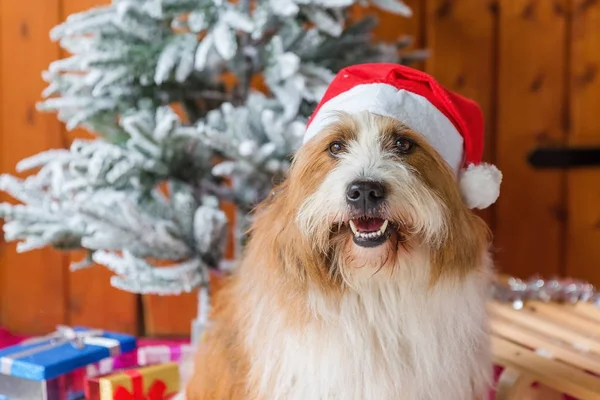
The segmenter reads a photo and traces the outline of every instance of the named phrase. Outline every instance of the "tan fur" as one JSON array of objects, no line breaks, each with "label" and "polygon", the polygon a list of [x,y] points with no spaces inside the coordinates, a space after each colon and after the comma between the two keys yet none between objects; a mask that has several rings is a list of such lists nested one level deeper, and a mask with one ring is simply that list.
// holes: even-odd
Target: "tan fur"
[{"label": "tan fur", "polygon": [[[406,157],[406,162],[414,167],[419,173],[423,181],[431,188],[438,192],[440,199],[447,206],[447,216],[449,229],[447,237],[443,244],[432,249],[432,256],[438,272],[432,278],[437,279],[444,273],[458,273],[462,275],[482,264],[481,258],[491,239],[491,234],[485,222],[466,207],[456,186],[456,182],[449,167],[437,152],[417,133],[409,129],[402,124],[390,118],[385,118],[382,122],[385,139],[400,134],[410,137],[418,144],[417,150]],[[452,266],[452,270],[448,272],[446,266]]]},{"label": "tan fur", "polygon": [[[275,190],[276,195],[263,203],[258,209],[241,266],[214,300],[213,327],[207,331],[196,356],[195,371],[187,389],[187,400],[260,400],[258,387],[260,383],[250,380],[253,361],[249,356],[244,340],[252,327],[250,315],[258,309],[265,310],[275,309],[284,311],[287,326],[301,328],[314,316],[306,301],[309,291],[316,289],[326,302],[335,304],[347,289],[339,265],[352,265],[355,250],[347,226],[330,225],[309,238],[302,234],[295,221],[303,201],[319,187],[327,175],[336,165],[336,160],[329,155],[328,146],[333,140],[352,141],[356,133],[357,125],[353,118],[346,116],[301,148],[296,155],[288,179]],[[382,146],[392,146],[395,136],[401,134],[411,137],[418,145],[417,150],[402,159],[418,173],[420,179],[433,190],[443,204],[448,228],[444,239],[431,247],[431,257],[434,268],[432,286],[440,279],[460,279],[480,266],[489,242],[489,233],[483,221],[469,211],[462,200],[452,173],[440,156],[417,134],[394,120],[378,117],[376,123],[380,128]],[[410,236],[410,230],[400,231],[385,244],[386,248],[378,262],[383,269],[397,264],[397,260],[411,252],[411,245],[418,245],[421,238]],[[247,301],[257,298],[257,292],[268,307],[262,308]]]}]

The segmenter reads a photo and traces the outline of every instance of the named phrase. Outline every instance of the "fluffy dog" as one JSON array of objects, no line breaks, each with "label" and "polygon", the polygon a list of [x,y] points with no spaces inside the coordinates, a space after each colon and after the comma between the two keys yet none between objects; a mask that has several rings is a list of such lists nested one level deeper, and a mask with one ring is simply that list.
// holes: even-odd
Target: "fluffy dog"
[{"label": "fluffy dog", "polygon": [[399,65],[369,64],[346,68],[338,74],[309,123],[304,144],[297,152],[287,179],[258,209],[241,265],[215,299],[212,327],[206,332],[197,354],[195,371],[187,389],[188,400],[230,399],[265,400],[397,400],[452,400],[483,399],[490,384],[491,367],[485,310],[491,266],[489,252],[490,236],[486,225],[469,208],[483,208],[496,200],[501,174],[493,166],[480,164],[483,131],[480,111],[474,103],[450,92],[423,73]]}]

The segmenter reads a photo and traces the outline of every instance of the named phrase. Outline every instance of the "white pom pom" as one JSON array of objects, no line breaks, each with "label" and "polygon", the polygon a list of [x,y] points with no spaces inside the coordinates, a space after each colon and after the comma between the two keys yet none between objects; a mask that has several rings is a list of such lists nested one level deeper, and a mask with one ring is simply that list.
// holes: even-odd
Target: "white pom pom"
[{"label": "white pom pom", "polygon": [[467,168],[462,170],[459,183],[461,192],[464,200],[469,208],[485,209],[495,202],[499,196],[500,186],[502,179],[502,174],[494,165],[482,163],[478,165],[471,164]]}]

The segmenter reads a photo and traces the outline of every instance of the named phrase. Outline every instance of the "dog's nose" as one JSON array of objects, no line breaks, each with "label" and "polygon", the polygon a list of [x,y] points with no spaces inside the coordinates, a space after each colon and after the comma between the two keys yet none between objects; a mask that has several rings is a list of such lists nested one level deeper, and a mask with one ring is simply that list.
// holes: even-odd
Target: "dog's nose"
[{"label": "dog's nose", "polygon": [[348,186],[346,194],[347,202],[352,206],[360,208],[364,211],[375,208],[381,204],[385,198],[386,192],[384,185],[382,183],[375,181],[354,181]]}]

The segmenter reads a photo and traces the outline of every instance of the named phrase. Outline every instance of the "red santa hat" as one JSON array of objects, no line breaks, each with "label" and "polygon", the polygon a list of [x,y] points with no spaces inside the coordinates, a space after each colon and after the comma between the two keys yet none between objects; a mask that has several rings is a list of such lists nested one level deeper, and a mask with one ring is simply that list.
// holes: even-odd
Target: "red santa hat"
[{"label": "red santa hat", "polygon": [[484,128],[482,112],[475,102],[450,91],[442,86],[426,73],[402,65],[381,63],[354,65],[341,70],[331,83],[318,106],[309,120],[304,138],[305,143],[321,131],[338,117],[340,111],[352,114],[362,111],[368,111],[372,113],[397,119],[415,131],[423,135],[456,173],[462,195],[469,208],[486,208],[498,199],[502,174],[495,166],[481,162],[484,143]]}]

